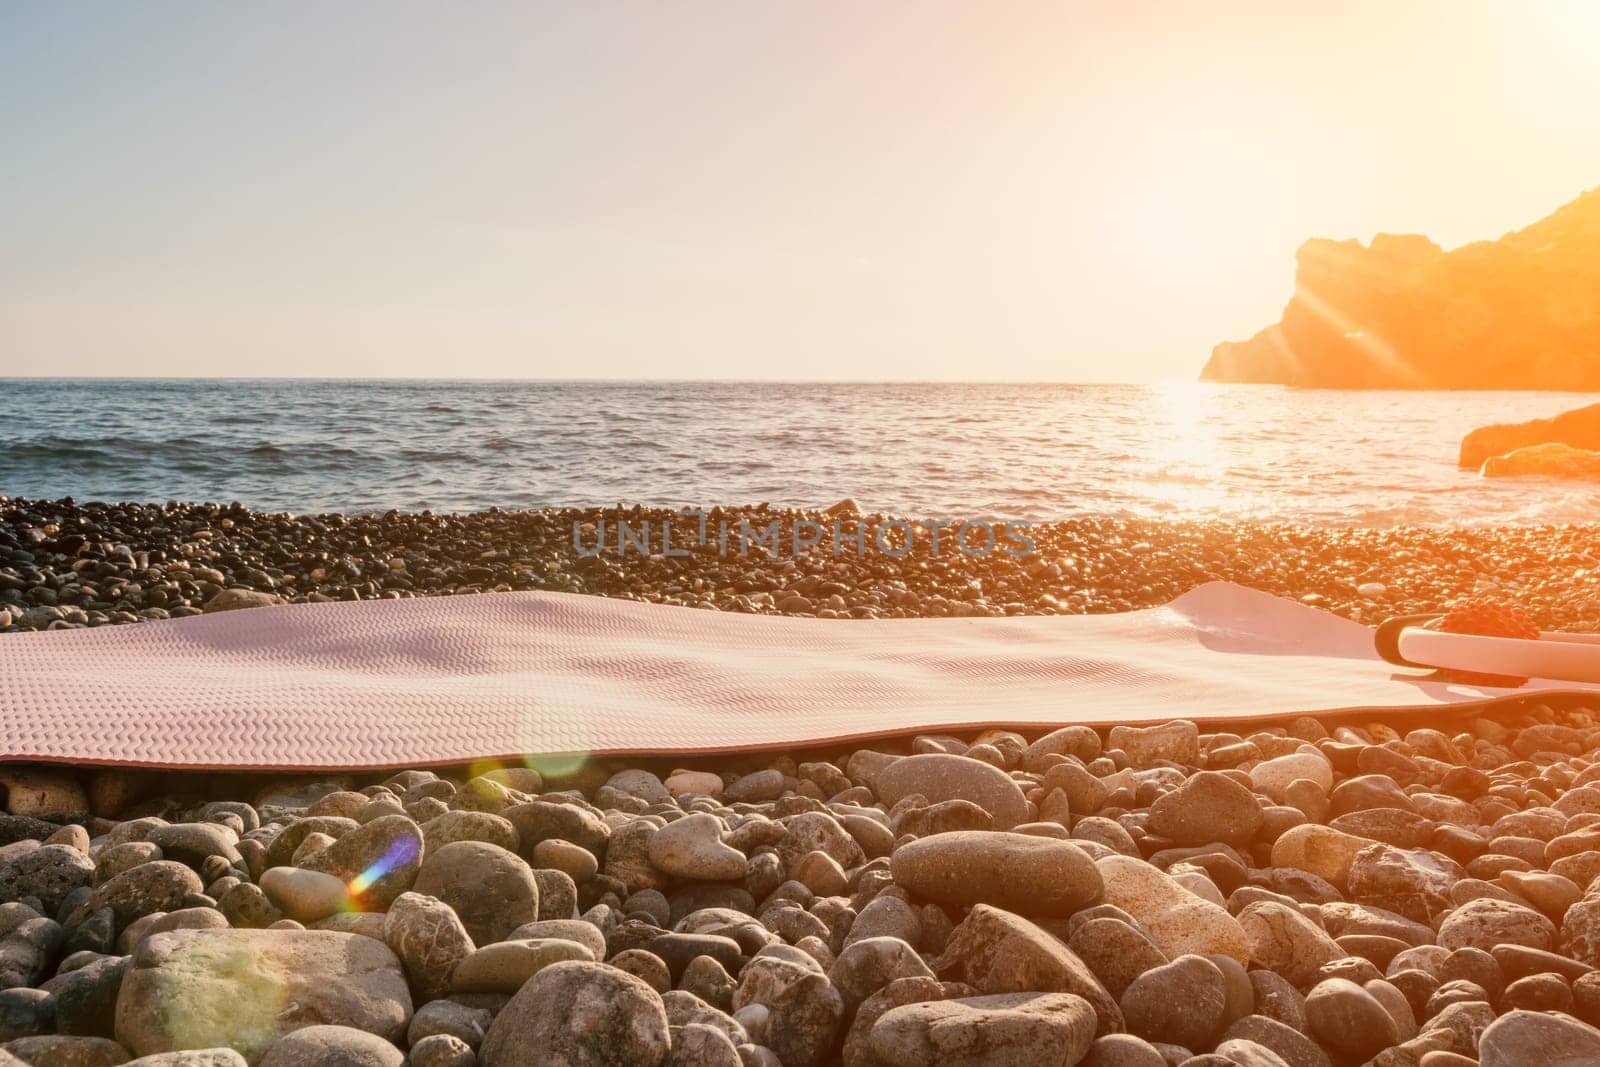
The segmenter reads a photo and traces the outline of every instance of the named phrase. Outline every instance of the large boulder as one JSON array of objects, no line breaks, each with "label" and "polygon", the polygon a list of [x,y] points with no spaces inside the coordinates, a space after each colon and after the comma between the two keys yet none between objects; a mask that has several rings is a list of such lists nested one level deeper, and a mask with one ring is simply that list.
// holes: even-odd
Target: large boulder
[{"label": "large boulder", "polygon": [[353,1027],[399,1043],[412,1014],[412,1001],[400,962],[382,941],[354,934],[299,930],[187,929],[154,934],[138,944],[121,987],[116,1008],[116,1038],[137,1056],[179,1050],[231,1046],[254,1061],[281,1034],[319,1024]]},{"label": "large boulder", "polygon": [[1570,479],[1600,480],[1600,451],[1578,448],[1559,443],[1543,443],[1519,448],[1501,455],[1491,456],[1482,463],[1481,472],[1484,477],[1544,477]]}]

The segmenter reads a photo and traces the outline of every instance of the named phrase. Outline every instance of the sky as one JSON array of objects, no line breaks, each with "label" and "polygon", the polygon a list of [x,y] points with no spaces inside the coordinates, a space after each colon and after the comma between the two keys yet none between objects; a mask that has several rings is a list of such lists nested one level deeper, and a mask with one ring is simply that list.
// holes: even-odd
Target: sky
[{"label": "sky", "polygon": [[1422,231],[1448,247],[1501,234],[1543,216],[1600,180],[1600,3],[1589,0],[1194,3],[972,0],[661,0],[445,4],[350,0],[338,4],[80,3],[16,0],[0,7],[0,375],[61,375],[1142,381],[1195,376],[1215,342],[1247,336],[1275,319],[1292,289],[1293,251],[1304,239]]}]

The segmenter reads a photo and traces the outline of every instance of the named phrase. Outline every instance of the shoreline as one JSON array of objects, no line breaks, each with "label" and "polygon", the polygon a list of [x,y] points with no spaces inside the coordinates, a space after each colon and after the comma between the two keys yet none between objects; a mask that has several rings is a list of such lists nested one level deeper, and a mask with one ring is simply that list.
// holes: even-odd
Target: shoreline
[{"label": "shoreline", "polygon": [[[1373,626],[1387,616],[1443,610],[1457,599],[1482,594],[1521,603],[1547,629],[1600,630],[1600,555],[1592,550],[1600,525],[1381,529],[1245,522],[1082,518],[1030,525],[1031,553],[1011,556],[1004,541],[982,558],[947,548],[935,555],[925,535],[897,558],[874,543],[880,525],[918,520],[858,515],[846,508],[803,510],[765,507],[707,509],[708,523],[748,521],[756,532],[777,521],[780,542],[754,545],[745,555],[694,538],[696,521],[669,509],[574,508],[444,514],[401,512],[291,516],[217,504],[99,504],[0,499],[0,631],[124,623],[199,613],[224,589],[242,590],[244,604],[542,589],[753,613],[870,618],[1102,613],[1158,606],[1209,580],[1226,580],[1297,600]],[[641,552],[637,540],[616,551],[618,519],[651,531],[671,524],[670,556]],[[832,543],[832,525],[864,524],[867,551]],[[791,535],[804,522],[822,529],[820,544],[796,555]],[[605,551],[594,556],[598,523],[609,524]],[[884,544],[898,550],[901,530],[885,525]]]}]

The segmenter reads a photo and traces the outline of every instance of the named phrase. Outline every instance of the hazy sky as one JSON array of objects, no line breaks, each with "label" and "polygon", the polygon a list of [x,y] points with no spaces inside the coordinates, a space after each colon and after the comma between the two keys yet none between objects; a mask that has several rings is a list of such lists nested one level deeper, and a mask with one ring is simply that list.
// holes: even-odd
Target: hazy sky
[{"label": "hazy sky", "polygon": [[1305,238],[1420,230],[1449,246],[1518,228],[1600,181],[1600,0],[1191,3],[826,0],[331,4],[89,3],[13,0],[0,7],[0,374],[634,377],[1139,380],[1195,374],[1215,341],[1245,336],[1275,318],[1290,291],[1293,250]]}]

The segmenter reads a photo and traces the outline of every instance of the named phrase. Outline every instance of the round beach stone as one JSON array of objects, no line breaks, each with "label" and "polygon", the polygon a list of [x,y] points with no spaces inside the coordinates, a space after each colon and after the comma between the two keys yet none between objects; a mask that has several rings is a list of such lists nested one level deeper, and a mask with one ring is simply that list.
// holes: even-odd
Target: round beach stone
[{"label": "round beach stone", "polygon": [[1119,999],[1133,981],[1140,975],[1170,961],[1148,937],[1128,922],[1112,917],[1101,917],[1082,922],[1069,934],[1069,947],[1089,968],[1112,996]]},{"label": "round beach stone", "polygon": [[1567,1016],[1520,1010],[1514,1010],[1498,1018],[1483,1032],[1478,1048],[1481,1067],[1526,1067],[1536,1063],[1546,1067],[1586,1067],[1600,1062],[1600,1030]]},{"label": "round beach stone", "polygon": [[401,1067],[406,1058],[399,1048],[382,1038],[362,1030],[336,1025],[311,1025],[286,1034],[276,1039],[261,1058],[257,1067]]},{"label": "round beach stone", "polygon": [[303,923],[311,923],[343,910],[350,905],[346,883],[334,876],[323,872],[291,867],[275,867],[263,872],[258,882],[259,886],[275,906],[287,916]]},{"label": "round beach stone", "polygon": [[479,948],[460,960],[453,972],[451,987],[453,993],[514,993],[532,976],[551,964],[567,961],[593,961],[595,957],[589,948],[576,942],[557,939],[531,940],[502,941]]},{"label": "round beach stone", "polygon": [[934,969],[943,978],[964,982],[981,994],[1024,992],[1066,992],[1083,997],[1095,1011],[1100,1034],[1125,1029],[1121,1008],[1084,962],[1051,933],[1021,917],[988,905],[976,904],[952,933]]},{"label": "round beach stone", "polygon": [[1262,822],[1260,805],[1252,792],[1227,775],[1213,771],[1200,771],[1191,776],[1176,788],[1157,798],[1150,808],[1148,826],[1151,831],[1180,845],[1196,845],[1219,842],[1237,845],[1247,845],[1255,836]]},{"label": "round beach stone", "polygon": [[507,808],[499,814],[511,822],[518,835],[519,843],[516,851],[526,859],[532,859],[534,849],[540,841],[556,838],[572,842],[590,851],[603,866],[612,829],[599,815],[583,807],[548,801],[534,801]]},{"label": "round beach stone", "polygon": [[1199,729],[1193,721],[1179,719],[1166,723],[1144,727],[1124,725],[1114,726],[1109,733],[1106,747],[1123,750],[1135,767],[1146,767],[1160,760],[1190,766],[1197,764],[1199,757]]},{"label": "round beach stone", "polygon": [[1151,1041],[1180,1045],[1193,1049],[1208,1048],[1224,1027],[1228,996],[1226,979],[1218,967],[1202,956],[1186,955],[1148,971],[1133,980],[1121,997],[1120,1003],[1129,1031]]},{"label": "round beach stone", "polygon": [[1319,786],[1325,795],[1333,786],[1333,769],[1327,758],[1315,751],[1303,750],[1264,760],[1248,771],[1254,790],[1272,798],[1281,798],[1292,781],[1302,779],[1308,780]]},{"label": "round beach stone", "polygon": [[1080,848],[1066,841],[998,831],[969,830],[941,833],[908,842],[892,853],[891,870],[896,883],[918,896],[946,905],[959,906],[986,903],[1020,914],[1062,918],[1099,901],[1104,884],[1095,864]]},{"label": "round beach stone", "polygon": [[720,775],[706,771],[678,770],[665,779],[664,784],[670,794],[675,798],[690,795],[701,795],[716,797],[722,794],[724,784]]},{"label": "round beach stone", "polygon": [[54,915],[73,891],[90,884],[95,871],[95,862],[79,849],[63,844],[48,844],[22,852],[0,865],[0,901],[15,901],[34,896],[42,903],[46,914]]},{"label": "round beach stone", "polygon": [[857,941],[842,951],[829,970],[829,979],[844,997],[847,1013],[852,1012],[867,998],[893,981],[903,978],[919,977],[934,978],[934,973],[911,945],[900,939],[891,937],[874,937]]},{"label": "round beach stone", "polygon": [[878,1018],[869,1032],[872,1050],[886,1067],[924,1067],[929,1064],[963,1067],[1067,1067],[1080,1062],[1095,1036],[1095,1014],[1083,998],[1061,993],[1016,993],[915,1003],[893,1008]]},{"label": "round beach stone", "polygon": [[483,1067],[539,1067],[556,1062],[571,1067],[615,1067],[622,1064],[659,1067],[668,1055],[670,1044],[667,1015],[660,995],[640,980],[597,962],[567,961],[546,966],[525,983],[497,1015],[479,1053]]},{"label": "round beach stone", "polygon": [[1278,837],[1271,847],[1271,864],[1277,868],[1293,868],[1313,874],[1342,890],[1346,885],[1349,870],[1359,852],[1376,842],[1313,823],[1307,823],[1290,828]]},{"label": "round beach stone", "polygon": [[1169,959],[1189,954],[1200,955],[1222,954],[1247,965],[1250,958],[1250,943],[1242,927],[1226,909],[1192,894],[1161,870],[1138,858],[1113,854],[1096,861],[1104,886],[1103,900],[1122,909],[1144,927]]},{"label": "round beach stone", "polygon": [[660,871],[681,878],[711,881],[737,880],[745,874],[747,859],[743,853],[722,841],[723,825],[716,816],[706,812],[683,816],[658,830],[648,840],[649,861]]},{"label": "round beach stone", "polygon": [[1299,1028],[1274,1018],[1259,1014],[1251,1014],[1234,1021],[1224,1032],[1223,1041],[1248,1040],[1271,1050],[1290,1067],[1332,1067],[1332,1062],[1328,1054],[1303,1032],[1304,1019]]},{"label": "round beach stone", "polygon": [[198,875],[186,865],[170,860],[158,860],[133,867],[98,886],[84,908],[85,913],[111,907],[119,926],[156,911],[173,911],[183,907],[186,899],[192,894],[200,894],[204,888]]},{"label": "round beach stone", "polygon": [[428,1037],[436,1035],[452,1036],[475,1050],[480,1046],[494,1015],[486,1008],[470,1006],[451,1000],[438,999],[427,1002],[418,1007],[406,1031],[406,1043],[413,1047]]},{"label": "round beach stone", "polygon": [[1309,984],[1322,966],[1345,955],[1344,950],[1325,931],[1296,908],[1274,901],[1258,901],[1241,909],[1237,918],[1249,941],[1251,962],[1283,977],[1298,988]]},{"label": "round beach stone", "polygon": [[411,888],[423,863],[424,840],[420,827],[405,815],[385,815],[365,823],[299,864],[305,868],[330,874],[346,882],[352,899],[364,910],[384,910],[399,895]]},{"label": "round beach stone", "polygon": [[970,800],[990,814],[997,829],[1008,829],[1029,819],[1028,805],[1020,787],[1003,770],[970,757],[940,753],[925,753],[897,759],[877,772],[872,785],[885,805],[891,807],[904,797],[914,793],[923,795],[932,803],[953,800]]},{"label": "round beach stone", "polygon": [[197,869],[210,856],[221,856],[231,864],[238,861],[241,857],[237,847],[239,838],[232,828],[212,822],[196,822],[154,827],[145,839],[160,848],[165,858],[177,860]]},{"label": "round beach stone", "polygon": [[433,1034],[411,1045],[405,1061],[407,1067],[476,1067],[477,1059],[474,1049],[459,1038],[446,1034]]},{"label": "round beach stone", "polygon": [[452,977],[458,964],[473,953],[474,945],[460,919],[451,907],[438,899],[414,892],[407,892],[395,899],[384,919],[383,940],[400,960],[416,994],[424,1002],[445,996],[451,989]]},{"label": "round beach stone", "polygon": [[519,856],[491,843],[476,841],[455,842],[426,857],[413,884],[413,891],[440,899],[457,913],[475,945],[482,946],[501,940],[519,925],[539,919],[539,892],[531,868]]},{"label": "round beach stone", "polygon": [[424,854],[431,854],[446,845],[460,841],[481,841],[494,844],[513,852],[519,851],[519,839],[517,830],[507,818],[490,812],[463,810],[452,810],[440,814],[422,824],[424,839]]},{"label": "round beach stone", "polygon": [[535,868],[548,868],[564,872],[576,883],[582,883],[593,877],[598,871],[598,863],[591,852],[573,843],[553,838],[536,843],[533,852]]},{"label": "round beach stone", "polygon": [[1168,1067],[1169,1061],[1155,1045],[1135,1035],[1124,1033],[1110,1033],[1099,1036],[1091,1045],[1079,1067]]},{"label": "round beach stone", "polygon": [[1306,997],[1305,1010],[1309,1033],[1325,1047],[1358,1062],[1366,1060],[1399,1041],[1399,1029],[1393,1017],[1380,1001],[1356,983],[1339,977],[1321,981]]},{"label": "round beach stone", "polygon": [[1548,918],[1524,906],[1490,898],[1479,898],[1464,903],[1449,914],[1440,925],[1437,938],[1439,945],[1452,950],[1467,947],[1490,951],[1497,945],[1508,944],[1549,951],[1555,936],[1555,926]]},{"label": "round beach stone", "polygon": [[1466,875],[1461,867],[1447,857],[1427,849],[1403,849],[1384,844],[1372,844],[1355,853],[1346,877],[1349,898],[1354,902],[1385,908],[1418,922],[1428,923],[1435,915],[1451,907],[1451,888]]}]

